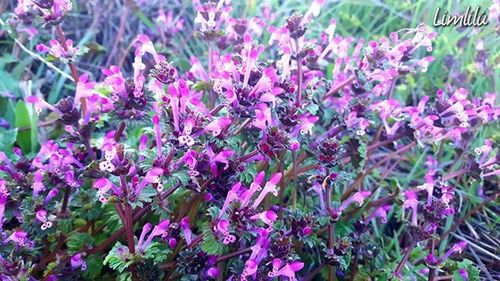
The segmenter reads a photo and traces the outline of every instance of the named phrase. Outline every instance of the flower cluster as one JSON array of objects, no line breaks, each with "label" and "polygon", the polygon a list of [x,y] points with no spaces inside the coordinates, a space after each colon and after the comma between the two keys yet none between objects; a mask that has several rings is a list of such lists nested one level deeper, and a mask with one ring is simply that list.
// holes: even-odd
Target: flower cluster
[{"label": "flower cluster", "polygon": [[[412,260],[412,268],[424,268],[432,281],[437,271],[466,276],[473,270],[444,265],[466,249],[467,241],[459,241],[442,254],[451,233],[457,230],[449,224],[458,218],[465,196],[482,198],[485,205],[498,199],[487,186],[498,186],[500,163],[498,140],[493,137],[474,143],[478,130],[498,121],[500,114],[495,93],[484,93],[484,98],[448,84],[430,94],[401,99],[397,88],[411,76],[425,73],[433,62],[432,43],[438,34],[425,25],[392,33],[372,41],[336,34],[337,21],[332,19],[318,37],[310,37],[308,32],[326,1],[315,0],[304,14],[296,12],[282,20],[266,6],[259,17],[237,18],[229,1],[195,2],[195,32],[208,50],[205,56],[191,57],[189,70],[175,63],[171,54],[164,52],[151,36],[140,33],[132,43],[131,60],[106,67],[98,73],[80,75],[74,64],[82,51],[63,35],[61,21],[72,10],[72,1],[19,1],[13,17],[34,28],[28,17],[42,16],[43,25],[54,26],[58,38],[36,45],[36,51],[61,64],[69,65],[75,94],[51,104],[41,92],[29,93],[23,100],[43,119],[54,123],[54,135],[42,143],[37,153],[25,154],[19,147],[0,153],[0,273],[1,280],[38,279],[98,278],[103,264],[115,271],[109,275],[136,280],[180,277],[186,280],[311,280],[316,275],[355,279],[358,273],[382,279],[404,278],[412,251],[418,248],[424,254],[420,260]],[[184,21],[173,20],[174,12],[161,10],[157,20],[160,37],[184,30]],[[398,262],[390,255],[378,255],[381,241],[406,252]],[[473,181],[476,188],[466,192],[459,188],[460,182]],[[384,265],[383,273],[374,273],[373,266]],[[100,266],[97,274],[92,273],[97,262]]]}]

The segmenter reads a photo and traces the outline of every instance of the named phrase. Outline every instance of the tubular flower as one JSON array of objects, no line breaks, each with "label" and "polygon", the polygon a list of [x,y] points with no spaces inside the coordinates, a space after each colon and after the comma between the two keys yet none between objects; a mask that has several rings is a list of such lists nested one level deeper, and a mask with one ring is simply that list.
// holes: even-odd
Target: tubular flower
[{"label": "tubular flower", "polygon": [[418,213],[417,214],[418,206],[419,202],[418,201],[417,193],[413,190],[408,190],[404,192],[405,199],[403,204],[403,208],[405,209],[410,208],[412,212],[411,221],[412,225],[418,225],[417,217]]},{"label": "tubular flower", "polygon": [[272,271],[268,273],[269,278],[270,277],[277,277],[281,276],[288,277],[290,281],[291,280],[297,280],[295,276],[296,272],[301,270],[304,266],[304,263],[300,262],[295,262],[287,263],[283,266],[282,267],[283,263],[280,259],[274,259],[272,262],[272,267],[273,267]]},{"label": "tubular flower", "polygon": [[267,195],[267,194],[271,193],[275,196],[279,195],[278,194],[278,190],[276,188],[277,184],[280,182],[282,175],[281,173],[277,173],[273,175],[272,175],[269,181],[266,183],[258,197],[255,200],[252,206],[253,208],[257,208]]}]

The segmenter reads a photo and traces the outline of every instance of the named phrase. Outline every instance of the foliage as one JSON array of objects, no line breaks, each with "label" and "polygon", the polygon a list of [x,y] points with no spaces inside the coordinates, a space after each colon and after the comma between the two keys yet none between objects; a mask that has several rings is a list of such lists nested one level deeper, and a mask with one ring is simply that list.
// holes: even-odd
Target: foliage
[{"label": "foliage", "polygon": [[464,11],[469,4],[446,1],[310,1],[228,2],[103,1],[99,6],[91,1],[52,1],[7,1],[0,3],[0,56],[0,276],[6,280],[112,279],[121,280],[224,280],[311,279],[326,280],[435,280],[439,276],[453,276],[454,280],[478,280],[495,276],[497,218],[495,209],[498,193],[500,162],[497,94],[500,83],[499,56],[500,10],[498,0],[471,2],[488,13],[489,26],[431,28],[435,8]]}]

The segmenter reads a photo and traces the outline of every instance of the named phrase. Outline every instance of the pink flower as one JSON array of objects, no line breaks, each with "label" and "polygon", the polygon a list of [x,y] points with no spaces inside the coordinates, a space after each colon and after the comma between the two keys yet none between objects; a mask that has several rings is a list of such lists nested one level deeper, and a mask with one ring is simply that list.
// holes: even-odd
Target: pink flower
[{"label": "pink flower", "polygon": [[247,206],[255,192],[263,190],[261,185],[265,178],[265,172],[261,170],[256,176],[254,180],[251,184],[249,189],[243,192],[241,196],[241,206],[242,208]]},{"label": "pink flower", "polygon": [[[387,134],[391,136],[395,134],[400,127],[402,122],[398,120],[402,120],[402,109],[398,101],[391,99],[385,100],[376,102],[371,105],[370,109],[378,111],[382,122],[387,133]],[[391,125],[389,123],[389,118],[390,118],[396,121]]]},{"label": "pink flower", "polygon": [[308,113],[304,113],[299,119],[299,125],[296,126],[291,134],[293,136],[298,136],[297,132],[299,132],[303,135],[312,134],[312,130],[314,123],[318,121],[319,117],[312,115]]},{"label": "pink flower", "polygon": [[118,195],[122,192],[112,183],[106,178],[99,178],[101,179],[97,179],[94,183],[94,188],[97,188],[98,190],[97,194],[99,195],[99,200],[103,203],[107,203],[107,198],[103,195],[106,193],[111,189]]},{"label": "pink flower", "polygon": [[58,115],[62,117],[63,113],[55,107],[47,102],[41,98],[34,96],[30,96],[26,98],[26,102],[34,104],[36,113],[39,114],[40,114],[43,109],[48,109],[52,111]]},{"label": "pink flower", "polygon": [[223,243],[227,245],[236,241],[236,237],[230,234],[229,227],[229,221],[225,219],[220,219],[217,224],[216,229],[216,231],[220,233],[224,236]]},{"label": "pink flower", "polygon": [[222,218],[225,214],[226,211],[229,207],[231,203],[239,199],[240,198],[239,194],[241,186],[241,182],[236,182],[231,188],[227,194],[223,205],[219,213],[219,218]]},{"label": "pink flower", "polygon": [[1,230],[3,226],[3,222],[5,210],[5,207],[7,203],[7,195],[2,193],[0,193],[0,230]]},{"label": "pink flower", "polygon": [[219,273],[219,269],[216,267],[212,267],[207,270],[207,276],[211,278],[216,279],[218,277]]},{"label": "pink flower", "polygon": [[273,123],[271,115],[271,111],[266,104],[262,103],[257,106],[255,110],[255,120],[253,121],[253,125],[263,131],[266,131],[267,127],[271,125]]},{"label": "pink flower", "polygon": [[43,183],[44,175],[42,170],[40,169],[39,169],[34,173],[33,178],[33,185],[32,183],[33,193],[35,195],[37,195],[45,190],[45,187]]},{"label": "pink flower", "polygon": [[24,247],[30,244],[31,244],[31,242],[28,237],[28,233],[22,230],[15,230],[8,238],[4,240],[4,243],[13,242],[19,246],[22,247]]},{"label": "pink flower", "polygon": [[154,167],[148,171],[145,176],[142,180],[135,188],[134,192],[136,195],[140,194],[140,193],[143,189],[145,187],[149,184],[161,184],[161,177],[165,171],[161,168],[157,167]]},{"label": "pink flower", "polygon": [[230,119],[226,117],[221,117],[219,118],[214,120],[204,127],[204,130],[211,132],[213,137],[215,137],[219,136],[222,132],[224,130],[231,124],[231,119]]},{"label": "pink flower", "polygon": [[187,245],[190,245],[192,240],[192,232],[189,226],[189,217],[184,217],[181,221],[180,223],[181,229],[183,232],[185,240]]},{"label": "pink flower", "polygon": [[272,175],[269,181],[267,182],[262,191],[254,202],[252,206],[254,209],[258,207],[263,200],[264,200],[268,193],[272,193],[275,197],[276,196],[278,195],[278,191],[276,188],[277,184],[280,182],[282,175],[281,173],[277,173],[273,175]]},{"label": "pink flower", "polygon": [[365,202],[363,201],[371,195],[371,191],[360,191],[358,192],[357,192],[352,195],[343,202],[339,208],[339,209],[341,212],[348,208],[349,206],[349,205],[355,202],[360,206]]},{"label": "pink flower", "polygon": [[462,253],[468,244],[467,241],[461,241],[455,244],[449,249],[447,251],[440,259],[441,261],[445,261],[447,259],[452,255],[456,253]]},{"label": "pink flower", "polygon": [[321,9],[321,7],[325,2],[325,0],[314,0],[313,2],[304,16],[302,22],[302,24],[306,24],[310,22],[313,17],[317,17],[320,13]]},{"label": "pink flower", "polygon": [[112,65],[107,69],[103,69],[102,72],[106,77],[104,80],[104,83],[112,88],[113,92],[111,96],[114,101],[117,101],[119,98],[124,96],[126,91],[125,84],[125,79],[119,67],[114,65]]},{"label": "pink flower", "polygon": [[81,268],[82,271],[84,271],[87,269],[87,265],[85,261],[82,259],[82,255],[81,253],[77,253],[72,256],[70,261],[71,263],[71,268],[74,270],[80,268]]},{"label": "pink flower", "polygon": [[152,225],[150,223],[146,223],[143,227],[143,228],[140,235],[139,239],[137,243],[137,247],[140,248],[142,248],[142,245],[146,235],[147,235],[152,228]]},{"label": "pink flower", "polygon": [[392,207],[391,205],[383,205],[383,206],[376,208],[368,217],[365,221],[365,225],[366,224],[374,218],[380,218],[382,223],[387,223],[387,216]]},{"label": "pink flower", "polygon": [[[139,245],[139,250],[143,251],[149,246],[153,238],[162,235],[166,234],[167,231],[170,224],[170,222],[168,219],[162,221],[157,225],[153,228],[152,232],[149,235],[146,241]],[[146,227],[146,225],[143,229],[144,236],[149,230],[150,226]],[[142,237],[142,232],[141,235]]]},{"label": "pink flower", "polygon": [[260,54],[264,51],[264,46],[259,44],[260,45],[255,45],[252,43],[252,39],[250,35],[249,34],[245,34],[244,39],[244,46],[241,52],[241,55],[245,58],[245,62],[244,69],[245,70],[243,80],[243,86],[247,85],[249,80],[251,71],[254,67],[257,59]]},{"label": "pink flower", "polygon": [[195,168],[198,161],[197,160],[197,152],[193,150],[189,149],[190,150],[187,150],[185,154],[178,160],[177,164],[185,163],[189,168],[191,170],[194,172],[193,169]]},{"label": "pink flower", "polygon": [[269,229],[272,229],[274,223],[278,217],[276,213],[274,211],[270,210],[268,210],[255,215],[250,218],[254,220],[255,220],[259,219],[267,225]]},{"label": "pink flower", "polygon": [[295,273],[303,268],[304,264],[304,263],[296,261],[287,264],[281,268],[282,262],[280,259],[274,259],[272,263],[273,269],[272,271],[268,273],[269,278],[270,277],[277,277],[281,276],[288,277],[290,281],[291,280],[297,280],[295,276]]},{"label": "pink flower", "polygon": [[227,169],[229,166],[229,160],[228,158],[232,156],[235,152],[232,150],[223,150],[215,154],[212,149],[212,145],[208,145],[206,151],[207,154],[210,158],[209,163],[211,170],[212,176],[217,177],[219,173],[218,163],[223,164],[224,164],[224,166],[223,170]]},{"label": "pink flower", "polygon": [[245,263],[245,268],[242,273],[242,280],[247,280],[246,276],[254,275],[257,271],[259,263],[267,256],[266,250],[268,249],[270,242],[268,237],[270,233],[269,229],[259,228],[257,231],[258,234],[256,242],[251,248],[252,252],[249,258]]},{"label": "pink flower", "polygon": [[[463,279],[465,281],[469,281],[469,276],[467,270],[463,268],[461,268],[458,270],[460,275]],[[500,3],[497,3],[498,6],[500,6]],[[499,21],[500,23],[500,20]]]},{"label": "pink flower", "polygon": [[152,119],[155,134],[157,151],[157,157],[160,158],[162,154],[162,138],[160,124],[160,116],[158,115],[154,115]]},{"label": "pink flower", "polygon": [[57,40],[53,39],[49,41],[49,46],[48,46],[42,43],[43,44],[38,44],[36,47],[37,51],[41,53],[48,53],[54,57],[60,59],[64,61],[73,59],[80,51],[79,47],[74,47],[73,45],[73,41],[69,39],[66,40],[66,47],[68,48],[63,48],[63,46]]},{"label": "pink flower", "polygon": [[55,197],[59,194],[59,192],[57,188],[54,188],[50,190],[47,194],[47,195],[44,200],[44,205],[46,205]]},{"label": "pink flower", "polygon": [[35,216],[38,221],[43,223],[42,224],[41,229],[44,230],[51,227],[52,226],[52,222],[49,221],[47,217],[47,213],[45,210],[41,209],[37,211]]},{"label": "pink flower", "polygon": [[406,199],[404,200],[403,207],[404,209],[411,208],[412,210],[412,225],[416,226],[417,224],[418,226],[417,218],[418,202],[418,198],[416,192],[413,190],[408,190],[404,192],[404,194]]}]

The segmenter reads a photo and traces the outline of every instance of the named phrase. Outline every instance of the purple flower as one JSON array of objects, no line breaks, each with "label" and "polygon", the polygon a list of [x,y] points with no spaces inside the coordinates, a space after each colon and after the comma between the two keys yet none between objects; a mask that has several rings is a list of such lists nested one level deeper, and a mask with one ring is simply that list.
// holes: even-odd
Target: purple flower
[{"label": "purple flower", "polygon": [[150,223],[146,223],[143,227],[143,228],[140,235],[139,239],[137,243],[137,247],[139,248],[143,248],[142,245],[146,235],[147,235],[152,228],[152,225]]},{"label": "purple flower", "polygon": [[365,221],[365,225],[366,224],[370,221],[375,218],[380,218],[382,223],[387,223],[387,216],[392,207],[392,205],[385,205],[378,207],[369,215]]},{"label": "purple flower", "polygon": [[356,203],[360,206],[365,202],[363,201],[371,195],[371,191],[360,191],[358,192],[357,192],[352,195],[343,202],[339,208],[339,212],[340,210],[341,212],[348,208],[349,206],[350,205],[355,202]]},{"label": "purple flower", "polygon": [[413,190],[408,190],[404,192],[405,199],[403,204],[403,208],[405,209],[410,208],[412,211],[412,225],[418,225],[417,218],[418,212],[417,214],[418,206],[418,198],[417,193]]},{"label": "purple flower", "polygon": [[212,267],[207,270],[207,276],[213,279],[216,279],[218,277],[219,273],[219,269],[216,267]]},{"label": "purple flower", "polygon": [[276,188],[277,184],[280,182],[282,175],[281,173],[277,173],[273,175],[272,175],[269,181],[268,181],[259,195],[255,200],[252,206],[254,209],[258,207],[265,198],[269,192],[276,196],[278,195],[278,191]]},{"label": "purple flower", "polygon": [[255,215],[250,218],[255,220],[259,219],[267,225],[269,229],[272,229],[274,223],[278,217],[276,213],[274,211],[270,210],[268,210]]},{"label": "purple flower", "polygon": [[[142,180],[135,188],[134,192],[137,196],[148,184],[156,184],[161,185],[161,177],[165,171],[161,168],[157,167],[153,167],[152,169],[147,172],[145,176]],[[162,189],[164,187],[162,187],[158,189]]]},{"label": "purple flower", "polygon": [[32,241],[28,239],[28,233],[22,230],[15,230],[8,238],[4,240],[4,243],[13,242],[18,245],[18,246],[23,247],[31,245]]},{"label": "purple flower", "polygon": [[304,263],[296,261],[290,263],[286,263],[283,267],[283,262],[279,259],[274,259],[272,262],[272,267],[273,267],[272,271],[268,273],[269,278],[270,277],[277,277],[281,276],[288,277],[290,281],[291,280],[297,280],[295,276],[296,272],[301,270],[304,266]]},{"label": "purple flower", "polygon": [[60,110],[48,103],[44,100],[41,98],[34,96],[30,96],[26,98],[26,102],[34,104],[36,113],[39,114],[40,114],[43,109],[48,109],[60,116],[64,115],[63,114]]},{"label": "purple flower", "polygon": [[52,222],[48,220],[47,215],[47,211],[43,209],[41,209],[37,211],[35,216],[38,221],[42,223],[41,229],[44,230],[48,229],[48,228],[52,227]]},{"label": "purple flower", "polygon": [[0,193],[0,231],[3,227],[3,222],[5,210],[5,206],[7,202],[7,196],[6,194]]},{"label": "purple flower", "polygon": [[220,219],[217,224],[216,229],[216,231],[220,233],[224,236],[223,241],[223,243],[227,245],[236,241],[236,237],[235,236],[230,234],[229,227],[229,221],[225,219]]},{"label": "purple flower", "polygon": [[121,190],[112,183],[106,178],[99,178],[101,179],[97,179],[94,183],[94,188],[98,189],[97,193],[99,197],[99,199],[102,203],[106,203],[108,199],[104,196],[109,190],[113,190],[114,194],[116,195],[120,195],[122,194]]},{"label": "purple flower", "polygon": [[[402,120],[403,118],[402,113],[402,109],[398,101],[391,99],[387,100],[379,101],[373,103],[369,108],[375,111],[378,111],[382,122],[387,133],[390,136],[394,135],[401,126],[403,124]],[[389,117],[391,120],[395,120],[393,124],[389,124]]]},{"label": "purple flower", "polygon": [[[463,279],[465,281],[469,281],[469,276],[467,270],[463,268],[460,268],[458,271],[460,275]],[[496,4],[500,5],[499,3]]]},{"label": "purple flower", "polygon": [[249,189],[244,191],[241,196],[241,207],[243,208],[247,206],[250,202],[251,199],[255,193],[255,192],[263,190],[261,185],[263,182],[265,178],[265,172],[261,170],[256,176],[254,180],[251,184]]},{"label": "purple flower", "polygon": [[225,214],[231,203],[239,199],[240,199],[240,192],[241,184],[240,182],[236,182],[231,188],[227,194],[223,205],[219,213],[219,218],[222,218]]},{"label": "purple flower", "polygon": [[38,169],[34,174],[33,178],[33,182],[32,186],[33,190],[33,195],[37,195],[45,190],[45,187],[43,183],[44,175],[42,170],[40,169]]},{"label": "purple flower", "polygon": [[[146,240],[141,244],[138,243],[138,247],[141,251],[145,251],[146,249],[150,244],[153,238],[162,235],[166,234],[167,231],[170,224],[170,223],[169,219],[161,221],[158,225],[155,226],[151,232]],[[141,234],[141,236],[144,240],[144,236],[149,232],[151,225],[147,226],[145,225]],[[139,241],[143,241],[140,238]]]},{"label": "purple flower", "polygon": [[206,153],[210,158],[209,163],[212,175],[212,176],[217,177],[219,173],[218,163],[219,164],[224,164],[224,166],[223,170],[227,169],[229,166],[229,162],[228,158],[232,156],[235,152],[232,150],[223,150],[215,154],[213,150],[211,145],[208,145],[206,149]]},{"label": "purple flower", "polygon": [[81,252],[76,254],[74,254],[71,258],[71,266],[72,270],[77,270],[75,269],[81,268],[82,271],[84,271],[87,269],[87,265],[85,261],[83,260]]},{"label": "purple flower", "polygon": [[270,232],[268,229],[260,228],[257,231],[258,235],[255,244],[251,248],[252,251],[250,256],[245,263],[245,267],[241,275],[243,280],[247,280],[246,277],[251,276],[255,274],[258,268],[259,263],[267,256],[267,250],[270,244],[269,236]]},{"label": "purple flower", "polygon": [[441,261],[445,261],[449,257],[454,254],[463,252],[467,245],[468,244],[467,241],[461,241],[455,244],[449,249],[446,252],[440,259]]},{"label": "purple flower", "polygon": [[189,225],[189,217],[185,217],[181,220],[180,225],[181,229],[183,232],[185,240],[187,245],[190,245],[192,240],[192,235],[193,235]]},{"label": "purple flower", "polygon": [[231,123],[231,119],[230,119],[226,117],[221,117],[217,119],[215,119],[206,126],[205,125],[204,130],[211,132],[213,137],[216,137],[220,135],[224,130],[228,128],[228,127]]},{"label": "purple flower", "polygon": [[73,46],[73,41],[69,39],[66,40],[65,45],[66,43],[66,48],[65,48],[61,45],[59,41],[53,39],[49,41],[50,46],[48,46],[42,43],[36,46],[36,50],[41,53],[48,53],[54,57],[57,58],[64,60],[70,60],[74,58],[80,51],[81,50],[77,47]]}]

